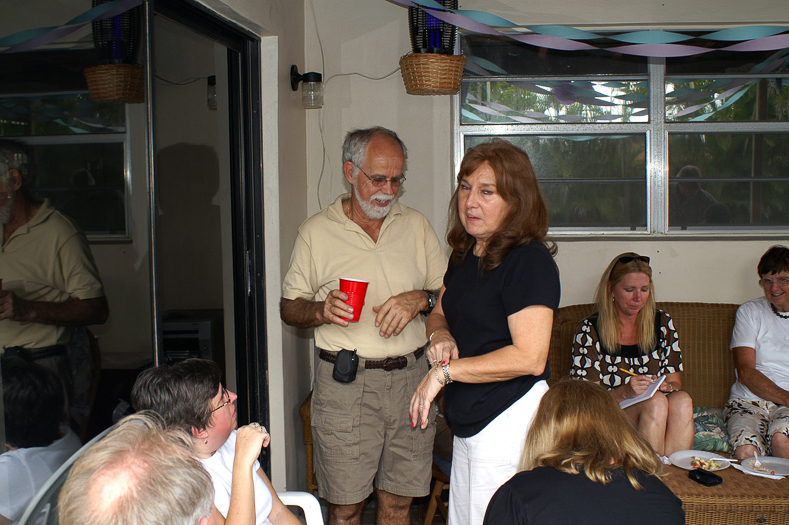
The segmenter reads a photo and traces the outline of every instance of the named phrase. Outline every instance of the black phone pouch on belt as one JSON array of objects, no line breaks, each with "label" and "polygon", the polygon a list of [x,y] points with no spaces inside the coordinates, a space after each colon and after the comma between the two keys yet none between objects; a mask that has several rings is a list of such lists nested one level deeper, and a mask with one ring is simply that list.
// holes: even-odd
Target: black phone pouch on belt
[{"label": "black phone pouch on belt", "polygon": [[338,352],[334,365],[332,375],[333,379],[341,383],[350,383],[355,381],[359,360],[356,349],[352,351],[344,349]]}]

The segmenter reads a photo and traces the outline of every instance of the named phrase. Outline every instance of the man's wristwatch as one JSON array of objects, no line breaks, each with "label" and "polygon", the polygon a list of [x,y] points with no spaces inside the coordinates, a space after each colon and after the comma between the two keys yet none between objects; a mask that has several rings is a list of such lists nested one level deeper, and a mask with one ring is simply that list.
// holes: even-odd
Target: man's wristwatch
[{"label": "man's wristwatch", "polygon": [[432,311],[436,305],[438,300],[438,296],[433,292],[429,290],[422,290],[428,294],[428,305],[427,309],[420,312],[423,315],[428,316]]}]

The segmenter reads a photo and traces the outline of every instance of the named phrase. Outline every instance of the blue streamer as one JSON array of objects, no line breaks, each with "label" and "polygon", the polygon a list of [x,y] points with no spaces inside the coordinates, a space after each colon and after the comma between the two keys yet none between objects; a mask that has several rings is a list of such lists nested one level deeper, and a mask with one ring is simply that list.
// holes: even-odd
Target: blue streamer
[{"label": "blue streamer", "polygon": [[789,27],[783,26],[744,26],[742,27],[732,28],[719,31],[705,35],[706,39],[718,41],[742,41],[771,36],[782,33],[789,30]]},{"label": "blue streamer", "polygon": [[45,33],[49,32],[58,28],[60,26],[52,26],[50,27],[46,27],[26,30],[1,38],[0,39],[0,47],[13,46]]}]

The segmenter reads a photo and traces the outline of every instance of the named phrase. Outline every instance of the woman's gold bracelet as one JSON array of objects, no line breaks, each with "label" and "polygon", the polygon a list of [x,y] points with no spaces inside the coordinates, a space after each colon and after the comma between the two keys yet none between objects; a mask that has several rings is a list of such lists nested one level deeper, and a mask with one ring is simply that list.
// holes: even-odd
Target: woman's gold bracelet
[{"label": "woman's gold bracelet", "polygon": [[428,339],[430,344],[432,344],[432,339],[434,335],[438,332],[442,330],[446,330],[446,328],[439,328],[431,333]]}]

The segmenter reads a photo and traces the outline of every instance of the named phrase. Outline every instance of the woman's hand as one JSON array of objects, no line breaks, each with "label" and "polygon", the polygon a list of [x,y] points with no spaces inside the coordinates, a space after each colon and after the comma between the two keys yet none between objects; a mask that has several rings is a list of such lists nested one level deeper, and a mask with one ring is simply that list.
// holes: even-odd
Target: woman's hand
[{"label": "woman's hand", "polygon": [[267,447],[270,441],[270,437],[265,428],[256,423],[250,423],[252,424],[240,427],[237,432],[234,462],[234,469],[239,468],[249,470],[257,459],[263,447]]},{"label": "woman's hand", "polygon": [[[431,368],[418,386],[411,400],[409,414],[412,424],[412,429],[418,425],[423,429],[427,427],[432,402],[443,387],[444,385],[438,381],[435,368]],[[438,373],[441,374],[441,369]]]},{"label": "woman's hand", "polygon": [[654,382],[654,377],[645,375],[632,376],[629,381],[624,386],[626,398],[630,398],[635,397],[643,393],[648,388],[650,384]]},{"label": "woman's hand", "polygon": [[452,336],[448,329],[442,327],[431,334],[431,338],[430,345],[427,351],[428,362],[433,366],[437,362],[441,365],[447,364],[450,359],[456,359],[460,356],[455,339]]}]

